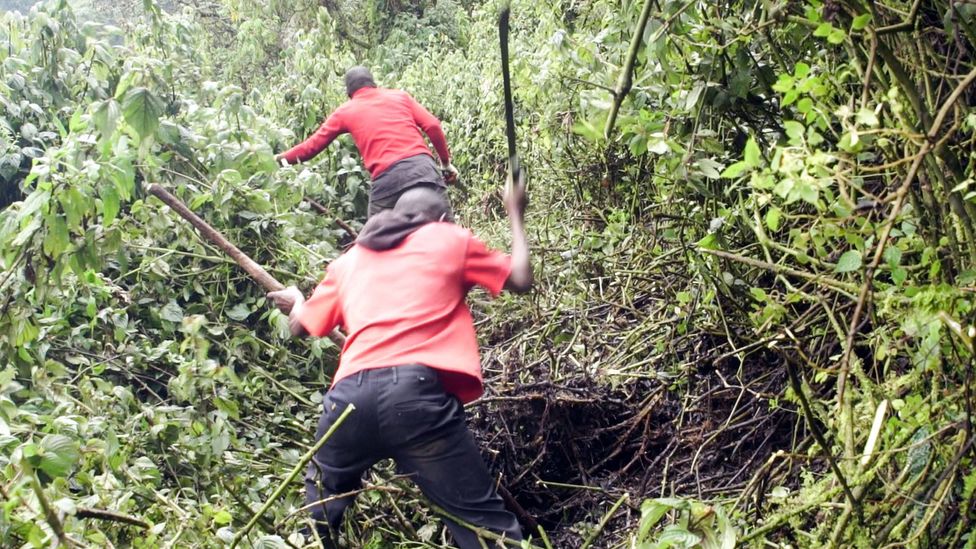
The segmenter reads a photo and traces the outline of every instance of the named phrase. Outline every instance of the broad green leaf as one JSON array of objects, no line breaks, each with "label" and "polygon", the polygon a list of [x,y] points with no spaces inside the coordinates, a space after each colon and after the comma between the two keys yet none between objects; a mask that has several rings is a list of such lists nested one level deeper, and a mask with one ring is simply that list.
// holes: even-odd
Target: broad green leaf
[{"label": "broad green leaf", "polygon": [[214,523],[218,525],[224,525],[228,524],[233,520],[233,516],[229,512],[225,510],[221,510],[216,513],[213,518]]},{"label": "broad green leaf", "polygon": [[893,284],[900,286],[907,278],[907,271],[901,267],[897,267],[892,269],[891,276]]},{"label": "broad green leaf", "polygon": [[675,524],[668,526],[658,538],[658,544],[656,547],[663,549],[673,547],[685,549],[691,549],[701,543],[702,539],[701,537],[689,531],[685,527]]},{"label": "broad green leaf", "polygon": [[120,210],[120,199],[117,190],[114,185],[107,185],[102,187],[101,194],[103,214],[103,225],[108,225],[113,222]]},{"label": "broad green leaf", "polygon": [[873,110],[866,108],[862,108],[857,112],[856,119],[857,123],[863,125],[871,127],[876,127],[879,123],[878,117]]},{"label": "broad green leaf", "polygon": [[93,115],[93,120],[96,128],[103,139],[110,137],[115,131],[122,113],[119,103],[113,97],[101,102],[100,102]]},{"label": "broad green leaf", "polygon": [[62,254],[67,248],[70,242],[69,232],[67,226],[63,217],[55,214],[47,216],[45,220],[47,231],[43,245],[43,250],[49,257],[56,258]]},{"label": "broad green leaf", "polygon": [[123,113],[126,121],[143,139],[152,134],[159,125],[159,119],[164,111],[164,103],[145,87],[137,87],[129,90],[125,95],[122,102]]},{"label": "broad green leaf", "polygon": [[770,207],[767,211],[765,217],[765,222],[768,229],[774,232],[779,229],[782,212],[781,210],[775,207]]},{"label": "broad green leaf", "polygon": [[856,250],[849,250],[840,256],[835,268],[835,272],[842,273],[851,272],[860,269],[862,262],[861,254]]},{"label": "broad green leaf", "polygon": [[704,249],[719,249],[719,244],[718,237],[714,233],[710,233],[701,239],[697,242],[697,246]]},{"label": "broad green leaf", "polygon": [[722,173],[718,170],[722,169],[722,165],[718,162],[710,158],[701,158],[696,163],[697,167],[706,178],[713,179],[718,179],[722,177]]},{"label": "broad green leaf", "polygon": [[226,310],[225,314],[230,318],[237,321],[243,321],[250,315],[252,311],[245,303],[239,303],[231,308]]},{"label": "broad green leaf", "polygon": [[856,17],[852,20],[851,29],[857,31],[866,28],[872,17],[870,13],[866,13]]},{"label": "broad green leaf", "polygon": [[888,246],[885,250],[883,256],[886,263],[892,267],[896,267],[900,265],[902,258],[902,253],[901,249],[896,246]]},{"label": "broad green leaf", "polygon": [[642,541],[646,539],[650,531],[661,519],[669,510],[673,509],[673,506],[667,504],[656,500],[647,500],[642,503],[641,508],[641,517],[639,525],[638,541]]},{"label": "broad green leaf", "polygon": [[747,163],[743,161],[739,161],[728,166],[720,175],[722,178],[726,178],[733,179],[739,177],[742,173],[748,169]]},{"label": "broad green leaf", "polygon": [[756,142],[754,137],[750,137],[745,146],[744,157],[744,161],[748,167],[755,167],[759,165],[760,157],[760,150],[758,145]]},{"label": "broad green leaf", "polygon": [[183,310],[175,301],[169,301],[160,311],[160,317],[165,320],[178,323],[182,323],[184,315]]},{"label": "broad green leaf", "polygon": [[813,36],[824,38],[830,35],[831,31],[833,30],[833,26],[829,23],[824,22],[820,24],[814,31]]},{"label": "broad green leaf", "polygon": [[772,88],[773,90],[781,93],[785,93],[793,89],[794,83],[794,79],[789,75],[781,74],[773,85]]},{"label": "broad green leaf", "polygon": [[11,243],[13,247],[21,246],[28,242],[42,225],[42,216],[35,216],[23,227]]},{"label": "broad green leaf", "polygon": [[799,122],[788,120],[790,121],[784,121],[783,125],[786,134],[790,140],[791,144],[801,144],[805,131],[804,126]]},{"label": "broad green leaf", "polygon": [[52,477],[66,476],[70,471],[73,465],[78,461],[80,454],[77,442],[64,435],[46,435],[39,444],[41,459],[37,467]]}]

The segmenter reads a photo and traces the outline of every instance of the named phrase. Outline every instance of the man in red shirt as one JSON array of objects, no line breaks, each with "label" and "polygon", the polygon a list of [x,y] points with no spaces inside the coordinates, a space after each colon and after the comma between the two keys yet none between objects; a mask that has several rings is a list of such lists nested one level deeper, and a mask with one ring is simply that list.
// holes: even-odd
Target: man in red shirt
[{"label": "man in red shirt", "polygon": [[300,144],[276,156],[276,160],[293,164],[311,159],[327,147],[335,138],[344,133],[350,133],[372,178],[368,211],[368,218],[384,209],[391,209],[403,191],[417,185],[427,185],[443,193],[445,189],[445,177],[439,172],[421,131],[429,138],[437,153],[448,183],[456,183],[457,171],[451,163],[445,136],[438,119],[417,102],[406,91],[377,88],[370,71],[358,65],[345,73],[345,84],[349,100],[334,111],[313,135]]},{"label": "man in red shirt", "polygon": [[[490,250],[469,231],[450,222],[450,208],[444,195],[424,186],[405,191],[393,210],[379,213],[367,222],[353,247],[329,265],[326,276],[307,301],[295,286],[267,295],[287,314],[293,334],[321,337],[342,324],[347,337],[316,434],[318,441],[351,402],[356,409],[328,440],[310,464],[306,476],[306,496],[326,547],[352,498],[329,498],[358,489],[364,472],[382,458],[392,458],[400,471],[414,480],[430,500],[456,518],[517,543],[522,533],[514,515],[505,509],[466,423],[462,405],[482,395],[482,375],[473,320],[464,300],[469,289],[479,284],[495,296],[504,288],[519,292],[529,291],[533,279],[523,225],[525,199],[524,184],[508,185],[504,201],[511,221],[512,256]],[[444,520],[461,549],[482,547],[478,534],[450,518]]]}]

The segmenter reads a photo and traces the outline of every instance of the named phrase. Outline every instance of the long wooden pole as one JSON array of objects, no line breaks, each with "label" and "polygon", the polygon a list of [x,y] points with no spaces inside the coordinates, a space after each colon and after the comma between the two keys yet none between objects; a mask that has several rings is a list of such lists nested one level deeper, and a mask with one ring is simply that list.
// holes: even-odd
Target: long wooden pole
[{"label": "long wooden pole", "polygon": [[[219,232],[194,213],[179,199],[158,184],[152,184],[147,187],[147,191],[161,200],[196,228],[203,237],[214,244],[230,257],[267,291],[276,291],[286,288],[260,265],[249,257]],[[331,340],[341,347],[345,344],[345,336],[337,330],[333,330],[328,336]]]}]

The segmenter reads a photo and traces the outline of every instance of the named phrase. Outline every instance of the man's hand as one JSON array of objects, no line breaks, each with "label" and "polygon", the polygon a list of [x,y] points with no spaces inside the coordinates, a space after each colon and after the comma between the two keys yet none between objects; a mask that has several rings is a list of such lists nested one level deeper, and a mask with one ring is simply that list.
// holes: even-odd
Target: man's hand
[{"label": "man's hand", "polygon": [[511,270],[505,285],[506,289],[516,292],[526,292],[530,290],[533,284],[534,278],[530,261],[528,247],[523,218],[527,201],[524,171],[520,169],[517,182],[513,181],[511,173],[506,183],[503,197],[503,201],[510,220],[512,236]]},{"label": "man's hand", "polygon": [[279,153],[274,156],[275,163],[282,167],[288,166],[289,164],[287,160],[284,157],[283,153]]},{"label": "man's hand", "polygon": [[272,300],[281,312],[286,314],[290,314],[296,305],[304,303],[305,299],[301,291],[296,286],[291,286],[282,290],[274,291],[267,293],[267,297]]},{"label": "man's hand", "polygon": [[442,175],[444,179],[446,184],[451,185],[457,184],[459,177],[459,173],[457,169],[450,162],[445,166],[441,166]]},{"label": "man's hand", "polygon": [[527,204],[527,200],[524,170],[520,170],[517,183],[513,181],[511,172],[509,174],[506,183],[503,195],[503,203],[510,217],[515,217],[522,218]]}]

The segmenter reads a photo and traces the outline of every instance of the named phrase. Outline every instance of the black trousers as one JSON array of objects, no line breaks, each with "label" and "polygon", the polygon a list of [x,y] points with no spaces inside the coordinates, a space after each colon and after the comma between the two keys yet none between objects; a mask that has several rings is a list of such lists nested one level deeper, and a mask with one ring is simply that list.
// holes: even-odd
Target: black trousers
[{"label": "black trousers", "polygon": [[[404,365],[364,371],[339,381],[326,395],[323,412],[316,434],[316,440],[320,439],[351,402],[356,407],[317,454],[309,465],[305,478],[308,504],[313,504],[334,495],[356,490],[361,486],[363,473],[382,458],[393,458],[399,473],[408,475],[432,502],[460,520],[497,533],[512,541],[522,540],[521,531],[515,516],[506,510],[465,421],[463,408],[458,400],[443,390],[436,370],[422,365]],[[352,503],[352,496],[317,504],[310,510],[322,534],[338,530],[346,507]],[[476,533],[445,517],[445,522],[459,547],[463,549],[482,547]],[[494,542],[486,539],[486,546],[494,546]]]}]

